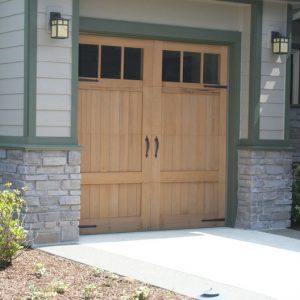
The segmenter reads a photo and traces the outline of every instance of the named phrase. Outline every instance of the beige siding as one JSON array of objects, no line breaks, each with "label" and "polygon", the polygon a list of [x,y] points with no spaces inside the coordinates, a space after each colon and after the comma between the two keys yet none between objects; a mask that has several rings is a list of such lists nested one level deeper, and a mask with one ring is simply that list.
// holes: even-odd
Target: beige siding
[{"label": "beige siding", "polygon": [[271,139],[280,140],[284,139],[284,125],[285,103],[285,69],[286,55],[276,55],[272,54],[271,43],[271,31],[278,31],[285,35],[286,31],[287,3],[277,3],[264,1],[263,12],[262,52],[261,81],[260,114],[260,139]]},{"label": "beige siding", "polygon": [[38,45],[37,52],[37,101],[36,124],[36,134],[40,137],[69,137],[71,130],[71,99],[72,69],[71,65],[72,59],[72,39],[60,40],[51,39],[47,29],[47,23],[46,12],[48,6],[57,6],[61,8],[62,16],[71,19],[72,17],[72,0],[61,1],[55,0],[52,1],[38,0],[38,24],[37,41]]},{"label": "beige siding", "polygon": [[196,1],[182,0],[126,0],[126,5],[124,5],[124,0],[80,0],[80,16],[118,20],[184,26],[191,27],[238,31],[242,32],[242,65],[240,119],[241,124],[240,129],[240,138],[248,138],[248,118],[249,96],[249,90],[250,32],[251,10],[249,5],[209,0],[200,0]]},{"label": "beige siding", "polygon": [[24,0],[0,1],[0,135],[9,136],[23,136],[23,125],[24,89]]}]

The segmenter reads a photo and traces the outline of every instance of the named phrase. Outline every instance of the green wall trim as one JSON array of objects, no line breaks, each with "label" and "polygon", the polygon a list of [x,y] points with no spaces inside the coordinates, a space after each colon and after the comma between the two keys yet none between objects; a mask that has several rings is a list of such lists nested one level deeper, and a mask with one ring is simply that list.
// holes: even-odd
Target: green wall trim
[{"label": "green wall trim", "polygon": [[155,24],[141,23],[135,22],[101,19],[82,17],[80,17],[80,32],[85,33],[92,33],[100,35],[121,36],[131,37],[143,39],[168,40],[185,41],[198,43],[201,39],[201,43],[218,44],[228,44],[240,41],[241,37],[241,33],[236,31],[216,30],[197,28],[176,26]]},{"label": "green wall trim", "polygon": [[37,0],[25,0],[25,5],[24,44],[24,128],[23,135],[26,137],[34,137],[36,132],[36,76],[37,54]]},{"label": "green wall trim", "polygon": [[77,109],[78,87],[78,64],[79,30],[79,0],[73,0],[73,5],[72,12],[73,10],[72,23],[72,95],[71,110],[72,108],[71,117],[71,136],[73,143],[77,144]]},{"label": "green wall trim", "polygon": [[[290,90],[291,84],[291,71],[292,67],[291,60],[291,54],[292,46],[290,42],[289,44],[289,54],[287,55],[286,66],[286,72],[285,91],[286,95],[285,102],[285,126],[284,139],[286,143],[289,143],[289,139],[290,133],[289,135],[290,127],[290,119],[289,115],[290,111],[291,89]],[[289,41],[292,41],[292,17],[293,13],[292,9],[292,5],[289,4],[287,8],[287,36],[289,39]]]},{"label": "green wall trim", "polygon": [[216,44],[229,46],[229,56],[228,60],[229,66],[228,91],[227,122],[227,162],[227,183],[226,200],[228,198],[226,210],[226,226],[234,226],[236,217],[237,205],[237,147],[239,135],[240,95],[241,59],[241,33],[232,31],[212,30],[198,28],[182,27],[165,25],[161,25],[122,21],[117,21],[101,19],[87,18],[80,18],[80,32],[91,34],[126,37],[132,37],[136,38],[187,42]]},{"label": "green wall trim", "polygon": [[248,139],[240,139],[238,145],[242,147],[243,146],[257,146],[261,147],[274,146],[284,147],[289,146],[289,141],[283,140],[271,140],[273,139],[267,140],[258,140],[255,145],[251,144]]},{"label": "green wall trim", "polygon": [[81,149],[82,148],[78,145],[59,145],[61,144],[55,145],[56,144],[50,145],[42,145],[44,144],[39,145],[33,144],[34,145],[28,144],[10,144],[0,143],[0,149],[20,150],[75,150],[80,151]]},{"label": "green wall trim", "polygon": [[251,22],[250,53],[250,69],[249,92],[249,110],[248,137],[249,143],[253,145],[257,144],[259,137],[259,114],[260,104],[261,82],[261,62],[262,40],[262,27],[263,9],[263,5],[262,1],[255,1],[251,7]]},{"label": "green wall trim", "polygon": [[0,136],[0,144],[11,145],[15,146],[18,145],[23,145],[27,144],[32,146],[33,145],[48,145],[46,146],[53,145],[61,145],[63,146],[76,145],[76,144],[72,138],[60,137],[20,137],[4,136]]},{"label": "green wall trim", "polygon": [[278,146],[274,145],[274,146],[269,145],[263,146],[256,146],[239,145],[238,148],[238,150],[244,150],[261,151],[294,151],[295,148],[291,146]]}]

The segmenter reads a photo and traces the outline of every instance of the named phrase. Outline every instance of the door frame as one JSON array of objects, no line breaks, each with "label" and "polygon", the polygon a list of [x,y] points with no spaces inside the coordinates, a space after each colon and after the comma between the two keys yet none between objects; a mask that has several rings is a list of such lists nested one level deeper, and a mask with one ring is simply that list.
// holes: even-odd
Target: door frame
[{"label": "door frame", "polygon": [[153,40],[172,41],[199,44],[204,44],[223,45],[228,46],[228,88],[227,115],[227,137],[226,150],[227,154],[226,161],[226,165],[227,183],[225,196],[226,208],[226,226],[234,227],[235,223],[237,208],[237,153],[239,136],[240,104],[241,50],[241,33],[237,31],[228,31],[186,27],[152,24],[134,22],[111,20],[80,17],[79,28],[80,34],[89,34],[118,37],[122,37]]}]

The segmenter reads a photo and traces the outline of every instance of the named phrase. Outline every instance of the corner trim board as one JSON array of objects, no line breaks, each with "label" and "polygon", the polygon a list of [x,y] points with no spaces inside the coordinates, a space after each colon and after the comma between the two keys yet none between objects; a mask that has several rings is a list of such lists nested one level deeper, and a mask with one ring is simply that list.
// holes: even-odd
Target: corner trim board
[{"label": "corner trim board", "polygon": [[25,5],[24,44],[24,125],[23,123],[24,128],[23,135],[26,137],[34,137],[36,134],[36,81],[37,59],[37,0],[26,0]]}]

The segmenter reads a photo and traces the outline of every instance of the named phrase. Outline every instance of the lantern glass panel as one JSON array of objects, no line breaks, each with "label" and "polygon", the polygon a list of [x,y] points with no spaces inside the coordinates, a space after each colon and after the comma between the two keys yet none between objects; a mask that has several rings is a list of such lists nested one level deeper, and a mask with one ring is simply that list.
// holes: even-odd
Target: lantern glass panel
[{"label": "lantern glass panel", "polygon": [[279,53],[279,49],[280,51],[279,47],[279,43],[276,38],[275,40],[274,38],[273,45],[273,53],[276,53],[274,54]]},{"label": "lantern glass panel", "polygon": [[280,52],[285,54],[288,53],[288,40],[286,38],[282,38],[281,41],[281,47]]},{"label": "lantern glass panel", "polygon": [[68,26],[64,25],[59,25],[58,28],[58,37],[63,38],[69,37],[68,36]]}]

